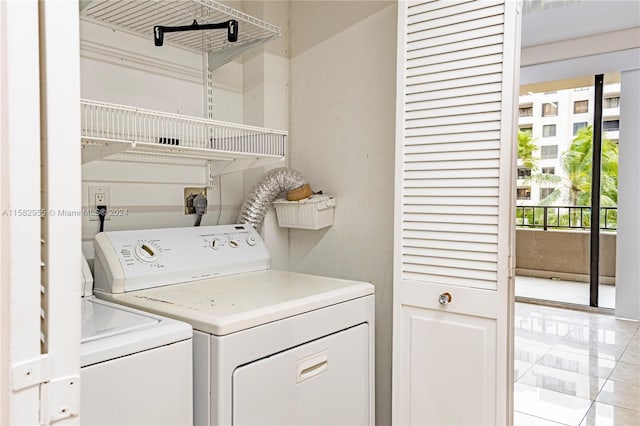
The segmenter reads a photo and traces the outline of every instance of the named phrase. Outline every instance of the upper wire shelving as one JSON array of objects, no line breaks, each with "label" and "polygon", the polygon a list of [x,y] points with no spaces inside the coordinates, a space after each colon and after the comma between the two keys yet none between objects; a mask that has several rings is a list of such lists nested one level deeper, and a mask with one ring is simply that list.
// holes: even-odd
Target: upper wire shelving
[{"label": "upper wire shelving", "polygon": [[224,21],[232,19],[239,22],[238,41],[228,42],[226,31],[215,30],[166,34],[165,42],[208,53],[208,68],[212,70],[232,60],[247,51],[279,36],[281,32],[279,27],[212,0],[80,0],[80,14],[87,18],[149,37],[151,44],[153,40],[153,29],[155,25],[176,26],[191,24],[195,19],[199,24]]}]

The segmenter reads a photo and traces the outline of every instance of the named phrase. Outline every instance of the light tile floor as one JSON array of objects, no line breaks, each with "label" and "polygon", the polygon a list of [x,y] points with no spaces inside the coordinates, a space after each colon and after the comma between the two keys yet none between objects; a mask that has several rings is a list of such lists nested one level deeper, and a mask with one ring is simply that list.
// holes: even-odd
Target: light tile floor
[{"label": "light tile floor", "polygon": [[515,320],[515,353],[514,422],[515,426],[534,425],[567,425],[576,426],[609,425],[640,425],[640,323],[616,319],[612,316],[522,303],[516,303]]},{"label": "light tile floor", "polygon": [[[538,278],[522,276],[516,276],[515,285],[516,296],[576,304],[589,306],[589,283],[558,280],[545,278]],[[599,307],[615,309],[615,286],[611,285],[599,285]]]}]

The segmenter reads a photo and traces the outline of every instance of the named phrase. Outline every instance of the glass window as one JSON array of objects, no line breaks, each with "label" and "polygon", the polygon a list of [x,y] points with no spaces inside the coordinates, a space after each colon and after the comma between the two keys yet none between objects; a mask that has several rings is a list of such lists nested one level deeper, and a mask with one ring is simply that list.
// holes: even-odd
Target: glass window
[{"label": "glass window", "polygon": [[530,135],[532,132],[532,127],[521,127],[520,126],[519,131],[526,132],[528,132]]},{"label": "glass window", "polygon": [[542,169],[541,169],[543,174],[555,174],[555,167],[542,167]]},{"label": "glass window", "polygon": [[558,157],[558,145],[550,145],[546,146],[541,146],[541,159],[554,159]]},{"label": "glass window", "polygon": [[603,130],[606,131],[618,131],[619,129],[619,120],[605,120],[603,123]]},{"label": "glass window", "polygon": [[575,101],[574,104],[574,114],[584,113],[588,112],[588,100],[581,100],[579,101]]},{"label": "glass window", "polygon": [[556,125],[554,124],[550,124],[552,125],[544,125],[543,128],[543,137],[551,137],[556,136]]},{"label": "glass window", "polygon": [[530,200],[531,198],[531,189],[532,188],[529,187],[525,188],[517,188],[517,199],[522,200]]},{"label": "glass window", "polygon": [[557,104],[553,103],[543,103],[542,106],[542,115],[543,117],[550,116],[557,116],[558,112],[558,109]]},{"label": "glass window", "polygon": [[530,106],[524,106],[519,108],[519,116],[522,117],[529,117],[533,115],[533,106],[529,105]]},{"label": "glass window", "polygon": [[521,167],[517,169],[518,173],[518,179],[523,179],[527,178],[531,176],[531,169],[529,168]]},{"label": "glass window", "polygon": [[573,123],[573,135],[575,136],[577,133],[579,129],[586,127],[588,123],[586,122],[575,122],[577,123]]},{"label": "glass window", "polygon": [[543,199],[547,197],[556,190],[554,189],[556,188],[541,188],[540,191],[540,198]]},{"label": "glass window", "polygon": [[618,96],[614,97],[610,97],[604,98],[603,108],[618,108],[619,106],[620,98],[621,97]]}]

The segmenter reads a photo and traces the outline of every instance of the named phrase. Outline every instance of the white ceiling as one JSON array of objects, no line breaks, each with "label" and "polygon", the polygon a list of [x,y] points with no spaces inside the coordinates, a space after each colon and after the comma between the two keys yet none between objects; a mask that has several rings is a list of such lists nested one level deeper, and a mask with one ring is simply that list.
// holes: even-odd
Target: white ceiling
[{"label": "white ceiling", "polygon": [[526,47],[583,37],[585,36],[636,27],[640,27],[640,1],[636,0],[616,1],[594,0],[592,1],[581,1],[542,10],[534,10],[523,15],[522,22],[522,47]]}]

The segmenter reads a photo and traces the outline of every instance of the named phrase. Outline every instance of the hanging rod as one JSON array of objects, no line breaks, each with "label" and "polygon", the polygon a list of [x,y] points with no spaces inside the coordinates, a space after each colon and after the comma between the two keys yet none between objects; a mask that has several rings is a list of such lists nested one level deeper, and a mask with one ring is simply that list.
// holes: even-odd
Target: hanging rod
[{"label": "hanging rod", "polygon": [[229,42],[236,42],[238,39],[238,21],[234,20],[230,20],[220,23],[202,24],[198,24],[195,18],[191,25],[179,26],[154,26],[154,40],[155,46],[162,46],[164,39],[164,33],[191,31],[219,29],[227,28],[227,38]]}]

